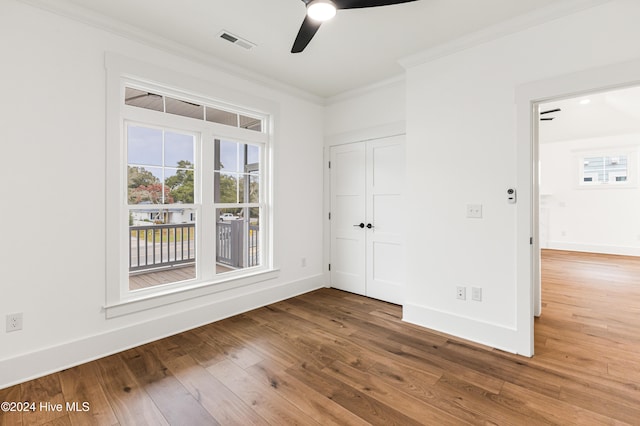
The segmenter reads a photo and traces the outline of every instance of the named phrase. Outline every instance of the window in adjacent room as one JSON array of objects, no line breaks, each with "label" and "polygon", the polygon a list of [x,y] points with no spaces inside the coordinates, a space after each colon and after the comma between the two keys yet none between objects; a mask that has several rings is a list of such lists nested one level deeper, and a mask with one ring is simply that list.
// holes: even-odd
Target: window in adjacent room
[{"label": "window in adjacent room", "polygon": [[624,154],[612,155],[584,156],[581,160],[581,185],[623,184],[627,183],[629,179],[628,160],[628,156]]}]

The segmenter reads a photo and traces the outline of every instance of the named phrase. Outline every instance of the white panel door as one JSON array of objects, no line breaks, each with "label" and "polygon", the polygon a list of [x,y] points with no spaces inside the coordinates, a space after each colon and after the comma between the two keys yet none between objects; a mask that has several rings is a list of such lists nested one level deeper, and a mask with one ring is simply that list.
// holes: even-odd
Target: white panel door
[{"label": "white panel door", "polygon": [[366,206],[365,197],[365,145],[360,143],[331,148],[331,278],[332,286],[339,289],[364,295],[366,290],[365,285],[365,223],[366,217],[365,210]]},{"label": "white panel door", "polygon": [[404,278],[403,225],[408,213],[403,211],[402,192],[404,185],[404,137],[400,136],[340,146],[331,148],[331,281],[333,287],[402,305],[404,295],[403,288]]},{"label": "white panel door", "polygon": [[411,214],[405,210],[402,195],[404,184],[405,155],[404,150],[404,137],[399,136],[368,142],[366,148],[366,188],[367,232],[366,241],[366,296],[398,304],[404,303],[404,258],[403,231],[405,223],[411,218]]}]

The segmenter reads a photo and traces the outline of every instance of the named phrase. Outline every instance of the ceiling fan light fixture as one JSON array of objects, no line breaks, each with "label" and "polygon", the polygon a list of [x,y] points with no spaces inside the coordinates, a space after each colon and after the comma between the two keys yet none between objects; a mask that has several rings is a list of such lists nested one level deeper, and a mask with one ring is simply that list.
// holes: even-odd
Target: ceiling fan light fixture
[{"label": "ceiling fan light fixture", "polygon": [[328,0],[312,0],[307,6],[307,16],[311,19],[320,22],[326,21],[333,18],[336,13],[336,6],[332,1]]}]

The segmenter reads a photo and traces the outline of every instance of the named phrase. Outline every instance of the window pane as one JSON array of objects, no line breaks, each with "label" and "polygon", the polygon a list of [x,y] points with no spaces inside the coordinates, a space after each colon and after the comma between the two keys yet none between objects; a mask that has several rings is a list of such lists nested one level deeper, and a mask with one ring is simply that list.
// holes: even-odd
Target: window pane
[{"label": "window pane", "polygon": [[237,214],[239,209],[216,209],[216,215],[218,218],[216,225],[216,269],[217,273],[229,272],[237,268],[239,264],[239,253],[237,252],[239,227],[242,222]]},{"label": "window pane", "polygon": [[627,155],[621,155],[619,156],[605,157],[605,163],[606,175],[607,181],[614,182],[625,182],[627,175]]},{"label": "window pane", "polygon": [[215,157],[216,170],[221,170],[235,172],[239,172],[244,171],[244,144],[241,144],[234,142],[222,140],[215,140],[215,151],[216,159]]},{"label": "window pane", "polygon": [[260,149],[258,146],[252,145],[248,145],[247,151],[247,163],[251,165],[252,164],[258,164],[260,160]]},{"label": "window pane", "polygon": [[240,118],[240,127],[243,128],[260,132],[262,131],[262,120],[260,119],[240,115],[239,120]]},{"label": "window pane", "polygon": [[261,242],[260,221],[260,208],[254,207],[256,208],[249,208],[249,234],[247,243],[248,247],[248,264],[250,267],[255,266],[259,266],[261,262],[260,246]]},{"label": "window pane", "polygon": [[238,115],[234,113],[210,107],[206,107],[206,121],[237,127],[238,123]]},{"label": "window pane", "polygon": [[[239,202],[244,203],[255,203],[259,202],[259,177],[256,172],[256,174],[244,174],[239,176]],[[249,189],[248,191],[244,190],[248,187]]]},{"label": "window pane", "polygon": [[584,169],[583,182],[589,182],[593,183],[595,182],[600,183],[605,181],[604,172],[604,157],[589,157],[584,159]]},{"label": "window pane", "polygon": [[157,207],[143,210],[129,210],[129,289],[134,290],[164,284],[172,283],[196,278],[195,259],[195,210],[189,209],[169,209]]},{"label": "window pane", "polygon": [[264,132],[263,119],[239,114],[222,109],[207,106],[187,101],[169,97],[146,91],[127,87],[125,90],[125,104],[136,107],[183,116],[200,120],[206,119],[206,121],[250,130],[260,132]]},{"label": "window pane", "polygon": [[167,195],[165,198],[165,204],[181,203],[190,204],[194,204],[194,173],[193,169],[165,169],[165,184]]},{"label": "window pane", "polygon": [[164,202],[163,197],[164,186],[162,183],[162,178],[163,172],[162,168],[154,167],[148,167],[128,166],[128,204],[160,204]]},{"label": "window pane", "polygon": [[164,156],[164,165],[170,167],[193,168],[194,160],[194,146],[195,138],[191,135],[168,132],[165,133]]},{"label": "window pane", "polygon": [[162,112],[164,112],[163,97],[160,95],[136,89],[126,87],[125,90],[125,104],[133,106]]},{"label": "window pane", "polygon": [[[248,193],[245,193],[245,189],[248,185],[248,175],[244,174],[240,175],[238,175],[238,202],[243,203],[247,203],[248,201]],[[246,196],[247,198],[244,197]]]},{"label": "window pane", "polygon": [[259,198],[260,187],[259,176],[256,174],[250,174],[249,177],[250,186],[249,193],[249,202],[252,203],[258,203],[260,199]]},{"label": "window pane", "polygon": [[236,174],[215,172],[214,191],[215,191],[214,198],[214,203],[238,203],[238,179]]},{"label": "window pane", "polygon": [[204,117],[204,106],[181,100],[166,97],[166,112],[177,115],[193,118],[202,120]]},{"label": "window pane", "polygon": [[142,127],[128,126],[127,131],[127,146],[128,164],[151,165],[158,166],[162,166],[162,139],[163,135],[161,130],[157,129]]},{"label": "window pane", "polygon": [[[226,272],[260,265],[260,243],[259,208],[252,209],[246,208],[241,209],[217,209],[216,212],[219,219],[216,224],[216,255],[217,269],[218,273]],[[244,220],[243,217],[248,217],[248,220]]]}]

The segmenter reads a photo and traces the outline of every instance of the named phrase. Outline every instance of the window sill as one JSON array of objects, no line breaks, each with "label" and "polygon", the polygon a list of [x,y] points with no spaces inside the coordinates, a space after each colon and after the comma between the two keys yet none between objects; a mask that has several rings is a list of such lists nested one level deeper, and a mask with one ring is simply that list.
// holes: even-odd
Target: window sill
[{"label": "window sill", "polygon": [[268,270],[263,270],[237,277],[231,277],[213,282],[199,282],[191,284],[185,283],[178,286],[173,286],[164,291],[159,291],[156,287],[147,292],[143,290],[130,293],[130,298],[121,300],[121,302],[110,305],[104,307],[105,314],[107,319],[114,318],[167,305],[238,288],[277,278],[279,275],[279,269],[272,269]]}]

